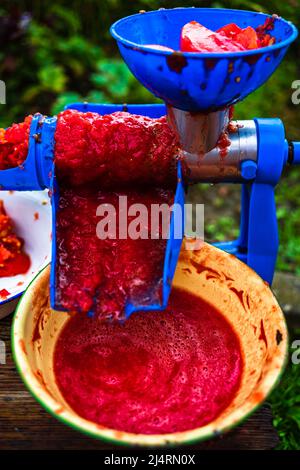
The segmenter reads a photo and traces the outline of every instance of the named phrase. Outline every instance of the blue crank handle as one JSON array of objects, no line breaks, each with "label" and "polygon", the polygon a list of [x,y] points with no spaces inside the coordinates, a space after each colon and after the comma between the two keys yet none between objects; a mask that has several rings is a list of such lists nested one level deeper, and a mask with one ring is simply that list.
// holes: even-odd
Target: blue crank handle
[{"label": "blue crank handle", "polygon": [[289,143],[289,147],[288,162],[292,165],[300,165],[300,142],[291,142]]}]

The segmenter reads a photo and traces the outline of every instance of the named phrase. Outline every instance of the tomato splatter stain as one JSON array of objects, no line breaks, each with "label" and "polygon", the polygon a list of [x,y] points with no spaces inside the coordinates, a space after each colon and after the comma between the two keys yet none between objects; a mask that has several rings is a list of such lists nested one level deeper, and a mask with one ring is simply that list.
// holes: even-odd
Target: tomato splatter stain
[{"label": "tomato splatter stain", "polygon": [[0,292],[0,296],[2,299],[6,299],[10,294],[10,292],[9,291],[5,289],[1,289]]},{"label": "tomato splatter stain", "polygon": [[217,143],[217,146],[219,150],[219,154],[222,159],[224,159],[228,154],[231,143],[229,136],[227,131],[223,132],[222,132]]}]

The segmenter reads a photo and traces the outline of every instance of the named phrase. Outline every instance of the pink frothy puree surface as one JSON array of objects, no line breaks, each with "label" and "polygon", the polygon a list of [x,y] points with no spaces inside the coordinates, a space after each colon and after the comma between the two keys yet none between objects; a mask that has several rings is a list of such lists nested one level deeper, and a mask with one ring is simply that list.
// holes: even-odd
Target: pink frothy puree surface
[{"label": "pink frothy puree surface", "polygon": [[124,324],[101,322],[97,319],[89,318],[84,314],[78,314],[71,318],[59,337],[56,347],[54,361],[55,373],[58,385],[67,402],[80,416],[104,426],[123,431],[148,434],[158,434],[184,431],[202,426],[213,420],[226,408],[233,398],[239,386],[243,365],[239,341],[234,331],[221,314],[202,300],[182,290],[173,289],[168,308],[163,312],[144,312],[133,314]]}]

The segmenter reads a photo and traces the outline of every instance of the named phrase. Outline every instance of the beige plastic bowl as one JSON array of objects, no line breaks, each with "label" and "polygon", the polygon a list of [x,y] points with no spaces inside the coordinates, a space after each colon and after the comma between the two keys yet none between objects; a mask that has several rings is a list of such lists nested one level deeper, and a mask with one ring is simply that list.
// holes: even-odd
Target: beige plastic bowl
[{"label": "beige plastic bowl", "polygon": [[53,354],[56,341],[62,328],[71,317],[65,313],[52,311],[49,306],[49,267],[43,270],[28,287],[17,308],[12,329],[12,341],[14,358],[19,372],[24,382],[33,395],[46,410],[69,426],[93,437],[121,444],[150,446],[175,445],[208,439],[225,432],[241,422],[263,402],[278,380],[284,367],[287,353],[287,329],[283,314],[270,289],[258,275],[233,256],[205,243],[200,250],[192,252],[182,249],[174,281],[174,285],[185,289],[202,298],[221,311],[239,336],[244,360],[244,369],[240,387],[236,396],[229,406],[210,424],[184,432],[158,435],[134,434],[107,428],[88,421],[78,416],[64,400],[56,384],[53,369]]}]

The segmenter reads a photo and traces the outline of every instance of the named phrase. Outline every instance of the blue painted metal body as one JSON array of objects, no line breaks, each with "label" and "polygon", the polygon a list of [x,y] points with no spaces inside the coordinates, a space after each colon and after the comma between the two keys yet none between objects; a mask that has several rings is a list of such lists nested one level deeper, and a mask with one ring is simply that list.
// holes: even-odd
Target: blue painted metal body
[{"label": "blue painted metal body", "polygon": [[258,49],[232,53],[228,52],[216,53],[194,53],[163,51],[146,46],[156,44],[166,46],[176,51],[180,50],[180,31],[185,24],[191,21],[197,21],[214,31],[229,23],[234,23],[243,28],[250,25],[254,28],[264,23],[271,16],[251,11],[204,8],[177,8],[173,9],[163,9],[137,14],[123,18],[112,25],[110,30],[112,35],[116,40],[121,54],[128,67],[140,82],[155,95],[174,107],[188,111],[205,111],[218,109],[235,103],[241,100],[264,83],[276,69],[282,60],[290,44],[297,36],[297,29],[289,22],[281,18],[274,19],[274,28],[270,33],[277,40],[274,45]]},{"label": "blue painted metal body", "polygon": [[65,107],[65,109],[74,109],[83,112],[95,112],[102,115],[109,114],[120,111],[127,112],[137,115],[143,115],[147,116],[151,118],[157,118],[166,115],[166,108],[164,104],[112,104],[108,103],[108,104],[103,103],[99,104],[95,103],[82,103],[73,103]]},{"label": "blue painted metal body", "polygon": [[292,142],[293,154],[293,161],[291,163],[299,165],[300,163],[300,142]]},{"label": "blue painted metal body", "polygon": [[288,158],[288,144],[286,140],[283,123],[278,119],[255,119],[257,131],[258,147],[257,161],[255,165],[255,177],[250,184],[243,183],[241,198],[241,211],[240,234],[238,239],[232,242],[218,243],[215,245],[233,254],[246,263],[270,284],[272,283],[275,267],[279,244],[277,220],[276,215],[275,195],[274,191]]}]

